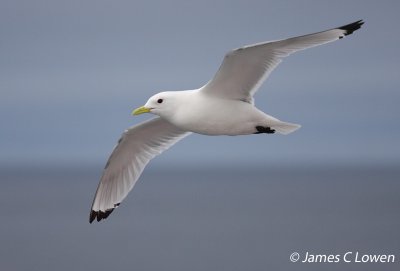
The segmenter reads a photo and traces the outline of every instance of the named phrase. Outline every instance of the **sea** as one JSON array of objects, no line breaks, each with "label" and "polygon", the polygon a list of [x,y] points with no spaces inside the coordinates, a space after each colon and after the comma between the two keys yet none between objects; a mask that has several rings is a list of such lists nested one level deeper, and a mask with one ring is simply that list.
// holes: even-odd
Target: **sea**
[{"label": "sea", "polygon": [[[400,270],[400,165],[349,165],[328,165],[276,166],[261,166],[250,168],[235,165],[218,168],[198,165],[194,168],[167,168],[149,166],[127,198],[106,220],[89,224],[89,211],[102,169],[102,165],[53,167],[47,166],[23,167],[3,167],[0,171],[0,201],[1,207],[0,240],[0,270],[8,271],[35,270],[55,270],[59,271],[84,270],[113,270],[214,271],[317,270]],[[394,255],[394,261],[387,261],[390,255]]]}]

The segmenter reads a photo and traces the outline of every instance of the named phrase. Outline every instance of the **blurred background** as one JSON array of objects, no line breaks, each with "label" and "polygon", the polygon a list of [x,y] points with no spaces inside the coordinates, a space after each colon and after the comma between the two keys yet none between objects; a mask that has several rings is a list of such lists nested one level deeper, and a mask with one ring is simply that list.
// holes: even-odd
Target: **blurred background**
[{"label": "blurred background", "polygon": [[[399,234],[400,188],[400,100],[399,53],[400,35],[399,3],[395,1],[145,1],[45,1],[1,0],[0,5],[0,201],[3,210],[0,238],[0,270],[84,269],[159,270],[265,270],[269,269],[320,270],[322,265],[291,263],[288,256],[293,252],[341,253],[351,250],[374,254],[380,253],[397,254],[396,264],[351,265],[354,270],[398,270],[400,258]],[[301,124],[302,128],[289,136],[269,135],[234,137],[210,137],[195,135],[188,137],[150,163],[136,187],[119,209],[104,223],[88,225],[89,208],[104,164],[123,130],[151,116],[131,117],[131,110],[144,104],[150,96],[160,91],[198,88],[211,79],[228,50],[248,44],[306,34],[344,25],[360,19],[366,20],[362,29],[340,41],[297,53],[288,58],[274,71],[255,97],[258,108],[282,120]],[[350,265],[324,264],[324,270],[340,270]]]}]

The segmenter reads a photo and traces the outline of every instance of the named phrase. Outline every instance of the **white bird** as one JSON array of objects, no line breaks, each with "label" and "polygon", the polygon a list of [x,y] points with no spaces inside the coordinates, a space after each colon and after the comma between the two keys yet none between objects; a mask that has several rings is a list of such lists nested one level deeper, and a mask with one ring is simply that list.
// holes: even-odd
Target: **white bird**
[{"label": "white bird", "polygon": [[271,134],[275,132],[282,134],[288,134],[298,129],[300,125],[284,122],[266,114],[255,107],[253,96],[263,82],[283,58],[295,52],[334,41],[351,34],[365,22],[359,21],[330,30],[282,40],[259,43],[232,50],[226,54],[222,64],[212,80],[202,87],[194,90],[161,92],[151,97],[145,105],[133,111],[134,115],[145,113],[151,113],[159,116],[129,128],[125,131],[109,158],[97,189],[91,209],[89,221],[100,220],[107,218],[126,196],[135,184],[148,162],[180,140],[193,132],[206,135],[243,135],[264,133]]}]

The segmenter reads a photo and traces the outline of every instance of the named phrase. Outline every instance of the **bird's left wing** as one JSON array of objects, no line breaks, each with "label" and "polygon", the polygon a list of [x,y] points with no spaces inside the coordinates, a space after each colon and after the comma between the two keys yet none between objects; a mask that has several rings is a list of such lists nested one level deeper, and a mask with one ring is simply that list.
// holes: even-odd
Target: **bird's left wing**
[{"label": "bird's left wing", "polygon": [[157,117],[125,130],[117,145],[114,149],[106,165],[95,195],[90,214],[90,224],[96,219],[99,220],[107,218],[126,196],[133,187],[147,164],[151,159],[160,154],[181,139],[190,134],[190,132],[183,131],[164,120]]},{"label": "bird's left wing", "polygon": [[352,33],[361,27],[363,21],[361,20],[356,22],[333,29],[312,34],[281,40],[256,44],[247,46],[233,50],[226,54],[224,59],[219,69],[212,80],[202,87],[202,92],[228,99],[242,100],[246,102],[253,103],[253,96],[259,87],[277,65],[281,62],[283,58],[297,51],[332,42]]}]

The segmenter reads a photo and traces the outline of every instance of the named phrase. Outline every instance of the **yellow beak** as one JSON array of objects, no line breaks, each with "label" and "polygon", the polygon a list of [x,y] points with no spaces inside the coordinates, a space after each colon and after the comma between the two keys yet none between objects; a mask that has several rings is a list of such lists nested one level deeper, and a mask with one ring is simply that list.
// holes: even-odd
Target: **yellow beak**
[{"label": "yellow beak", "polygon": [[149,113],[151,109],[144,106],[138,108],[134,110],[133,110],[131,114],[133,115],[137,115],[145,113]]}]

